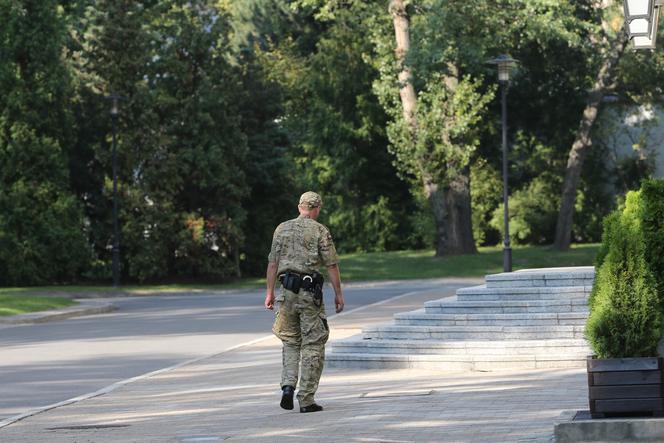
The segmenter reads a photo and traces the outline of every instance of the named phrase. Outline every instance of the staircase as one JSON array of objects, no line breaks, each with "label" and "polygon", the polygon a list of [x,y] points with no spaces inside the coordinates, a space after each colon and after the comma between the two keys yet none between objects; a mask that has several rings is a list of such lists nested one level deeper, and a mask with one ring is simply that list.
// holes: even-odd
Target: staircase
[{"label": "staircase", "polygon": [[587,301],[594,278],[594,267],[531,269],[485,276],[485,285],[459,289],[454,297],[427,302],[423,309],[396,314],[392,324],[364,328],[361,335],[333,342],[325,363],[331,367],[358,368],[422,368],[427,369],[491,371],[503,369],[524,369],[585,367],[585,359],[590,352],[583,335],[588,312]]}]

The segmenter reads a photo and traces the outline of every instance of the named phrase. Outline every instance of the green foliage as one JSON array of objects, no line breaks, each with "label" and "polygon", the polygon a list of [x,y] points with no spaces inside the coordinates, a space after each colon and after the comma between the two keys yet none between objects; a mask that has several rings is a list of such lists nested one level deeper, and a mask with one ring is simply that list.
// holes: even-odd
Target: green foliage
[{"label": "green foliage", "polygon": [[590,301],[590,314],[585,333],[598,358],[620,358],[654,356],[662,333],[662,314],[660,309],[655,278],[646,259],[646,243],[644,242],[641,221],[643,205],[638,193],[629,193],[625,209],[620,215],[607,218],[605,240],[609,242],[605,247],[607,252],[597,273]]},{"label": "green foliage", "polygon": [[[85,62],[77,66],[79,78],[89,80],[81,86],[81,100],[87,100],[86,107],[93,108],[92,102],[103,102],[99,93],[107,94],[113,91],[125,96],[118,122],[118,147],[123,269],[124,275],[141,281],[181,276],[219,279],[239,274],[240,247],[244,238],[242,227],[246,216],[242,203],[249,191],[243,166],[247,156],[247,138],[241,128],[240,111],[242,78],[239,71],[228,62],[230,28],[228,15],[216,8],[210,0],[183,2],[158,1],[150,2],[99,2],[87,6],[79,24],[74,27],[80,47],[84,49]],[[91,215],[107,215],[112,191],[110,147],[108,138],[104,143],[94,145],[91,161],[106,175],[102,195],[93,200],[88,210]],[[107,228],[97,231],[96,253],[103,260],[109,260],[107,246],[111,241],[111,231],[102,218],[96,221]],[[89,123],[93,128],[99,125],[93,121]]]},{"label": "green foliage", "polygon": [[417,206],[409,215],[409,223],[412,228],[407,237],[408,245],[416,245],[411,249],[418,249],[424,247],[435,247],[436,243],[435,235],[436,231],[435,221],[428,201],[425,197],[421,189],[420,192],[413,191]]},{"label": "green foliage", "polygon": [[619,228],[614,227],[619,225],[622,211],[616,210],[605,217],[603,221],[602,241],[601,242],[600,247],[594,261],[594,265],[596,269],[599,269],[604,262],[608,254],[610,245],[615,244],[616,240],[613,236],[619,232]]},{"label": "green foliage", "polygon": [[597,242],[601,240],[603,219],[615,208],[615,197],[611,188],[607,183],[607,177],[614,175],[606,161],[608,153],[600,146],[595,146],[588,154],[585,161],[581,178],[577,191],[572,231],[572,241],[577,242]]},{"label": "green foliage", "polygon": [[257,276],[264,273],[266,252],[270,247],[273,231],[277,224],[286,219],[293,217],[296,212],[295,205],[299,196],[294,184],[295,178],[292,172],[292,163],[287,155],[289,143],[288,136],[284,128],[276,122],[283,114],[283,91],[277,83],[270,80],[266,68],[254,54],[245,52],[241,62],[244,67],[242,74],[243,91],[241,112],[241,128],[247,136],[247,160],[245,165],[246,179],[250,192],[243,200],[243,207],[247,213],[242,232],[248,233],[244,238],[240,256],[242,272]]},{"label": "green foliage", "polygon": [[[514,244],[547,244],[552,242],[555,232],[555,227],[558,207],[559,187],[556,183],[557,179],[547,172],[534,179],[523,189],[517,190],[510,196],[509,201],[510,236]],[[503,213],[503,203],[493,212],[493,216],[490,222],[490,226],[499,231],[502,237],[504,232]]]},{"label": "green foliage", "polygon": [[500,229],[496,229],[490,224],[494,211],[502,201],[502,179],[498,171],[489,165],[485,160],[481,158],[471,165],[471,196],[473,227],[473,236],[478,245],[484,246],[497,244],[500,240]]},{"label": "green foliage", "polygon": [[663,222],[664,217],[664,179],[645,181],[638,193],[634,191],[628,193],[622,208],[610,214],[605,218],[602,239],[602,243],[595,260],[595,265],[598,269],[605,261],[611,245],[618,241],[615,236],[620,235],[620,230],[615,227],[619,222],[624,213],[638,220],[633,223],[638,224],[645,246],[645,259],[656,281],[661,306],[664,310],[664,230]]},{"label": "green foliage", "polygon": [[438,183],[447,184],[463,171],[469,164],[475,150],[480,143],[477,135],[478,125],[482,118],[488,102],[492,98],[492,94],[480,94],[479,89],[480,83],[468,77],[461,80],[453,91],[446,86],[443,78],[439,77],[428,83],[426,89],[419,94],[416,115],[418,126],[417,136],[414,140],[407,121],[397,117],[387,130],[391,140],[390,149],[395,157],[395,163],[403,175],[426,173]]},{"label": "green foliage", "polygon": [[61,57],[65,33],[65,25],[56,1],[33,2],[17,1],[0,1],[0,122],[0,284],[33,284],[75,280],[88,265],[90,256],[86,238],[86,228],[79,205],[69,189],[68,159],[72,141],[70,104],[71,80]]},{"label": "green foliage", "polygon": [[[495,100],[495,71],[484,61],[506,51],[519,60],[509,95],[511,213],[514,242],[548,242],[551,218],[569,148],[599,54],[589,35],[599,35],[599,17],[588,1],[517,0],[449,2],[442,0],[407,0],[411,21],[411,50],[406,57],[418,95],[417,117],[421,135],[413,140],[402,121],[393,24],[384,0],[192,0],[77,0],[36,2],[0,0],[0,284],[29,284],[111,278],[112,219],[111,121],[105,96],[114,91],[124,96],[117,119],[122,272],[124,281],[198,278],[220,281],[242,273],[263,273],[272,232],[278,222],[296,215],[295,203],[299,193],[310,188],[322,193],[326,204],[321,219],[330,226],[340,251],[374,251],[430,247],[437,230],[421,185],[423,172],[442,186],[470,170],[474,236],[481,245],[497,243],[502,227],[500,159],[500,100]],[[652,162],[643,150],[612,174],[602,169],[607,153],[596,148],[587,158],[579,189],[573,234],[576,241],[596,241],[601,220],[614,203],[605,186],[607,175],[619,177],[619,187],[635,187],[651,172]],[[657,99],[662,72],[662,50],[647,55],[629,52],[615,75],[616,90],[630,103]],[[620,23],[619,6],[613,6],[609,23]],[[661,244],[653,227],[651,243]],[[652,219],[661,220],[655,202]]]},{"label": "green foliage", "polygon": [[645,258],[657,283],[657,288],[659,295],[660,304],[664,309],[664,179],[650,180],[644,182],[640,192],[643,209],[641,213],[643,238],[646,248]]},{"label": "green foliage", "polygon": [[388,198],[381,196],[377,202],[367,202],[362,211],[351,212],[347,211],[331,211],[327,218],[330,226],[334,226],[339,234],[339,243],[343,245],[343,249],[347,251],[385,251],[404,240],[397,238],[398,219],[396,215],[391,208]]},{"label": "green foliage", "polygon": [[[447,157],[428,153],[431,145],[408,137],[408,127],[402,120],[396,73],[402,68],[394,61],[393,46],[394,31],[390,24],[380,23],[374,34],[382,79],[373,86],[394,123],[390,132],[391,150],[400,157],[396,163],[412,178],[423,171],[413,167],[417,160],[433,158],[433,162],[423,161],[425,172],[435,169],[437,179],[464,168],[465,154],[470,153],[471,165],[479,158],[485,159],[492,168],[500,171],[500,100],[492,100],[495,89],[495,68],[487,65],[485,61],[502,53],[509,53],[520,61],[513,73],[508,102],[510,137],[514,139],[514,148],[510,154],[510,188],[524,193],[541,185],[529,184],[546,170],[560,184],[559,173],[565,169],[568,152],[585,102],[584,91],[591,86],[592,79],[588,74],[595,64],[595,51],[587,36],[599,30],[599,22],[588,2],[551,1],[449,2],[437,0],[408,1],[411,20],[411,48],[404,63],[412,68],[414,86],[417,91],[430,91],[433,84],[442,89],[441,75],[451,78],[470,79],[478,85],[474,90],[476,97],[484,97],[488,108],[469,135],[470,143],[460,145],[459,162],[448,150]],[[595,191],[601,184],[592,183],[583,193],[586,197],[583,220],[592,223],[577,225],[577,239],[598,239],[601,216],[611,209],[611,199],[595,199]],[[533,231],[525,236],[539,240],[550,237],[547,222],[541,229],[536,223],[529,226]],[[421,107],[418,102],[418,118],[426,120],[428,114],[435,118],[450,114],[430,112],[430,106]],[[478,230],[478,215],[474,214],[474,232],[481,237],[486,233],[495,233],[494,229]],[[440,119],[436,127],[443,135],[447,130],[448,122]],[[592,214],[599,206],[601,215],[594,219]],[[477,180],[471,180],[471,187],[477,186]],[[470,15],[477,18],[472,21],[466,20]],[[475,196],[480,193],[471,189],[471,193]],[[472,108],[467,116],[472,118]],[[414,179],[414,186],[421,185]],[[560,194],[560,187],[553,193]],[[420,143],[417,149],[412,143]]]},{"label": "green foliage", "polygon": [[[406,184],[397,177],[389,155],[385,148],[387,144],[385,129],[387,117],[370,87],[379,74],[369,58],[373,48],[368,36],[375,14],[385,14],[384,4],[354,1],[341,8],[334,8],[334,14],[322,13],[325,2],[297,2],[293,4],[294,17],[288,17],[290,32],[275,36],[270,46],[260,54],[271,74],[270,79],[282,85],[284,96],[283,128],[288,136],[291,147],[289,153],[291,175],[299,192],[312,188],[323,195],[324,205],[321,221],[330,227],[339,251],[380,250],[419,246],[407,240],[412,229],[408,216],[416,207]],[[287,205],[294,210],[294,198]]]}]

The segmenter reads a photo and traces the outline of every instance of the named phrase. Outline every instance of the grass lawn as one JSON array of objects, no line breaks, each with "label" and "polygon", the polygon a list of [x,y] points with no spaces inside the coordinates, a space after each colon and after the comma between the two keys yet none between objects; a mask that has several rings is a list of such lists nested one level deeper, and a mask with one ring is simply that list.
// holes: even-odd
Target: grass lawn
[{"label": "grass lawn", "polygon": [[195,291],[234,289],[252,289],[265,285],[265,279],[256,277],[237,279],[237,280],[222,284],[183,284],[143,285],[134,284],[122,285],[118,289],[111,286],[87,285],[38,286],[32,287],[10,287],[0,288],[0,295],[37,295],[54,296],[61,295],[74,298],[92,293],[96,296],[102,297],[106,294],[111,295],[118,293],[138,295],[146,295],[157,292],[162,293],[171,293]]},{"label": "grass lawn", "polygon": [[[479,254],[435,258],[432,250],[414,251],[402,251],[382,253],[364,253],[342,255],[340,264],[343,281],[356,280],[404,279],[423,278],[460,277],[482,277],[487,274],[500,273],[503,269],[503,259],[502,246],[479,248]],[[585,244],[575,245],[568,251],[564,252],[551,251],[549,247],[519,246],[513,247],[512,253],[513,269],[592,265],[600,244]]]},{"label": "grass lawn", "polygon": [[61,297],[40,297],[16,295],[4,295],[0,294],[0,316],[7,316],[25,313],[61,308],[77,304],[75,301]]},{"label": "grass lawn", "polygon": [[[398,279],[415,279],[453,277],[481,277],[487,274],[502,272],[502,246],[479,248],[479,254],[436,258],[432,250],[343,254],[340,263],[343,281],[356,281]],[[21,309],[25,312],[56,308],[64,305],[47,305],[44,303],[63,303],[67,300],[54,301],[54,296],[73,297],[94,293],[101,296],[119,291],[111,286],[50,286],[48,287],[0,288],[0,315],[10,315]],[[513,248],[513,270],[531,268],[592,265],[600,244],[575,245],[567,252],[552,251],[548,247],[518,246]],[[216,285],[193,284],[151,285],[127,285],[120,288],[121,293],[136,295],[155,293],[254,288],[264,287],[266,279],[258,277],[242,279],[224,284]],[[36,299],[41,294],[49,297]]]}]

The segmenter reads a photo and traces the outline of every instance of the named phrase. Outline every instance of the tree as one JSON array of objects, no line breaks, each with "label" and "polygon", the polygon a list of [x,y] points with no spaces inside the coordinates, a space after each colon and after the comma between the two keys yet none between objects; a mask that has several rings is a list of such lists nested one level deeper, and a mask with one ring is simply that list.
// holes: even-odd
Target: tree
[{"label": "tree", "polygon": [[298,196],[289,150],[291,144],[287,131],[282,122],[286,105],[286,93],[282,84],[271,76],[270,65],[264,61],[264,51],[268,50],[271,38],[286,31],[281,29],[295,14],[281,2],[248,1],[229,2],[227,6],[233,30],[231,39],[232,51],[230,55],[240,71],[242,84],[239,101],[242,105],[238,109],[241,119],[241,129],[246,136],[248,151],[244,167],[247,185],[250,190],[241,203],[247,214],[242,230],[251,235],[246,235],[241,250],[241,267],[243,274],[261,275],[265,272],[266,254],[269,249],[275,227],[282,221],[294,216]]},{"label": "tree", "polygon": [[603,98],[614,84],[613,76],[627,44],[627,38],[622,31],[622,20],[616,18],[616,4],[610,0],[594,2],[594,12],[601,24],[590,34],[591,50],[595,62],[598,66],[592,87],[588,93],[584,110],[575,138],[569,153],[562,190],[560,207],[556,227],[556,233],[553,248],[560,250],[567,250],[570,245],[575,201],[584,160],[587,151],[592,144],[591,131],[596,120]]},{"label": "tree", "polygon": [[89,264],[90,256],[86,239],[86,228],[80,207],[70,189],[68,161],[73,139],[71,114],[68,109],[71,89],[71,81],[62,57],[65,35],[63,11],[55,1],[32,2],[2,0],[0,4],[0,146],[0,284],[21,285],[74,281]]},{"label": "tree", "polygon": [[[369,54],[381,75],[373,86],[390,118],[388,131],[394,162],[401,176],[412,183],[414,194],[427,199],[436,220],[437,254],[474,250],[470,225],[470,165],[480,157],[493,158],[496,144],[490,139],[496,123],[492,121],[486,122],[486,107],[493,97],[494,82],[483,80],[488,71],[484,61],[501,52],[511,52],[529,57],[531,64],[525,67],[523,77],[543,66],[561,70],[553,78],[546,72],[517,98],[516,109],[530,109],[523,112],[524,122],[540,119],[544,126],[522,128],[526,139],[536,139],[535,147],[546,137],[546,145],[558,144],[569,130],[565,123],[576,100],[558,100],[557,91],[576,93],[576,85],[562,87],[560,75],[572,72],[575,76],[580,69],[565,70],[558,67],[568,64],[553,60],[563,52],[576,56],[584,27],[584,5],[577,2],[503,1],[491,3],[481,2],[446,2],[435,0],[391,1],[391,17],[381,14],[365,22],[372,33],[375,52]],[[297,3],[317,7],[317,16],[337,18],[355,7],[355,3],[332,0],[302,0]],[[562,105],[548,109],[552,97]],[[367,2],[374,6],[384,6],[382,2]],[[468,21],[470,15],[481,19]],[[394,40],[398,46],[394,56]],[[550,62],[542,56],[554,57]],[[527,181],[535,178],[522,175]],[[569,62],[574,68],[579,63]]]},{"label": "tree", "polygon": [[272,26],[272,34],[267,30],[260,35],[271,35],[269,40],[260,42],[262,60],[272,74],[272,79],[282,85],[284,101],[283,127],[289,138],[289,156],[298,171],[294,176],[298,190],[315,189],[323,194],[325,209],[321,218],[332,230],[339,250],[385,250],[419,244],[412,232],[408,215],[416,210],[408,189],[408,184],[398,178],[386,148],[388,143],[385,129],[387,117],[372,89],[372,84],[379,75],[371,57],[373,46],[370,37],[379,2],[348,2],[338,7],[328,8],[326,2],[302,1],[297,3],[293,15],[281,14],[287,25]]},{"label": "tree", "polygon": [[[410,174],[420,181],[425,198],[429,201],[436,225],[436,256],[476,252],[472,228],[470,189],[470,169],[469,164],[472,153],[478,146],[477,127],[491,95],[478,93],[480,84],[469,77],[463,77],[459,68],[461,61],[456,52],[441,50],[435,59],[442,60],[440,74],[431,74],[430,67],[422,67],[420,78],[415,78],[408,58],[411,52],[411,14],[404,0],[391,0],[389,9],[392,16],[396,46],[399,93],[402,110],[401,116],[394,113],[390,132],[392,149],[403,172]],[[390,90],[389,80],[383,79],[382,91],[384,105],[394,108],[384,94]],[[437,7],[446,7],[440,3],[431,8],[432,16]],[[417,83],[423,86],[418,100]],[[410,60],[416,60],[423,52],[416,53]]]},{"label": "tree", "polygon": [[[78,77],[84,80],[87,92],[82,98],[103,103],[103,96],[114,91],[126,96],[119,122],[118,154],[120,162],[122,246],[125,276],[146,280],[176,276],[220,279],[239,274],[240,250],[243,239],[242,226],[246,217],[242,202],[248,192],[243,166],[246,156],[246,138],[240,127],[239,106],[241,82],[238,71],[228,61],[230,27],[228,15],[209,1],[156,1],[88,2],[80,35],[85,59],[79,66]],[[107,175],[104,194],[108,200],[111,168],[107,141],[94,146],[94,160]]]}]

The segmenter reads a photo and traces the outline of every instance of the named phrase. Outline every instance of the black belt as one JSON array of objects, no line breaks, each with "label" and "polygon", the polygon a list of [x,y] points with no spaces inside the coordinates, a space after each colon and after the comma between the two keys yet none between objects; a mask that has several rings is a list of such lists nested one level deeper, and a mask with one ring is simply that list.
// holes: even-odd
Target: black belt
[{"label": "black belt", "polygon": [[313,274],[299,273],[291,271],[287,271],[279,275],[279,280],[286,289],[298,294],[300,289],[310,292],[313,287],[314,288],[318,275],[321,280],[323,278],[317,273]]}]

